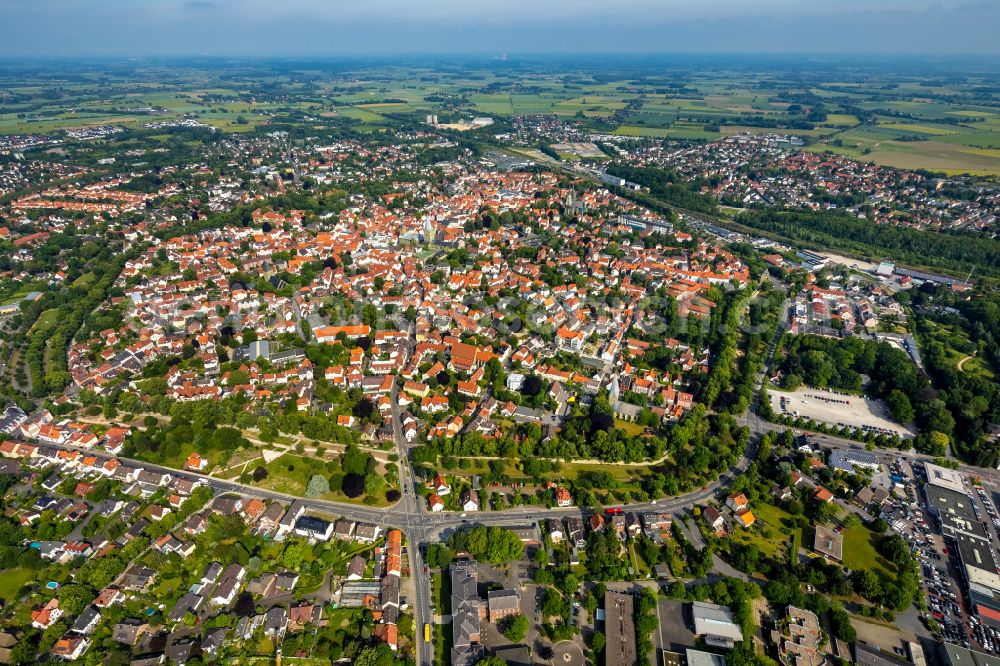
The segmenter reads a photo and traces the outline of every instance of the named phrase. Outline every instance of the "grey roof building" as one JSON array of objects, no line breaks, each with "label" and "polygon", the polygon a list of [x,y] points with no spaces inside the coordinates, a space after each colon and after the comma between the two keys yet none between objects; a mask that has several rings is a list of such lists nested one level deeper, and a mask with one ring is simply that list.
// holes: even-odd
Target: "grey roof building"
[{"label": "grey roof building", "polygon": [[875,470],[880,469],[880,464],[876,456],[872,453],[868,451],[861,451],[834,449],[829,456],[828,465],[830,468],[839,470],[854,474],[857,467]]},{"label": "grey roof building", "polygon": [[283,638],[287,624],[288,616],[285,607],[281,606],[274,606],[265,613],[264,626],[264,633],[278,642]]},{"label": "grey roof building", "polygon": [[813,550],[822,555],[837,562],[842,561],[843,539],[842,535],[821,525],[817,524],[814,529],[815,534]]},{"label": "grey roof building", "polygon": [[87,606],[76,619],[71,628],[72,631],[80,634],[87,635],[93,632],[100,620],[100,612],[92,606]]},{"label": "grey roof building", "polygon": [[149,625],[136,620],[127,620],[116,624],[112,627],[112,639],[117,642],[125,645],[132,646],[136,643],[140,635],[149,629]]},{"label": "grey roof building", "polygon": [[706,644],[719,647],[732,647],[735,642],[744,640],[741,627],[735,623],[733,614],[728,607],[702,602],[692,602],[692,612],[695,628],[695,635],[703,638]]},{"label": "grey roof building", "polygon": [[688,648],[686,651],[687,666],[725,666],[726,662],[725,657],[721,655]]},{"label": "grey roof building", "polygon": [[943,666],[1000,666],[1000,657],[998,657],[975,651],[956,645],[949,643],[941,643],[938,655]]},{"label": "grey roof building", "polygon": [[607,666],[635,666],[637,659],[634,624],[633,597],[627,594],[608,591],[605,595],[604,603],[606,644],[605,649],[605,662]]},{"label": "grey roof building", "polygon": [[453,643],[450,662],[455,666],[472,666],[482,657],[484,650],[480,642],[481,625],[480,614],[482,601],[478,593],[478,567],[475,561],[468,560],[460,560],[452,563],[451,568],[452,598],[451,596]]}]

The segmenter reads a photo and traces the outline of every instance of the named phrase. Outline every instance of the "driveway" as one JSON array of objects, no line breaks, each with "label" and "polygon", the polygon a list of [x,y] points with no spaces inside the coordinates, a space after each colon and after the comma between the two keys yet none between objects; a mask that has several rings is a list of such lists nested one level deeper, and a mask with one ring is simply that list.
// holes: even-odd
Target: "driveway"
[{"label": "driveway", "polygon": [[711,570],[722,575],[742,580],[745,582],[749,581],[749,577],[744,573],[736,569],[724,561],[718,556],[718,555],[712,554],[712,560],[713,564]]},{"label": "driveway", "polygon": [[690,527],[684,523],[683,518],[688,517],[690,521],[698,520],[691,517],[685,512],[676,512],[674,518],[674,524],[678,526],[680,530],[692,545],[700,550],[705,547],[705,543],[699,529],[694,525]]}]

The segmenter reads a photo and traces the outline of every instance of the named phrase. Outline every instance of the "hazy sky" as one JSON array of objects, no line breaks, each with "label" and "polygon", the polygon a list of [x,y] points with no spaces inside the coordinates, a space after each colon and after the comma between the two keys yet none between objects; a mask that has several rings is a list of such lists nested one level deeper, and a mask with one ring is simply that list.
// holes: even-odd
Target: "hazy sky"
[{"label": "hazy sky", "polygon": [[0,56],[161,55],[314,55],[416,53],[512,53],[583,52],[717,53],[980,54],[1000,55],[1000,0],[331,0],[0,0]]}]

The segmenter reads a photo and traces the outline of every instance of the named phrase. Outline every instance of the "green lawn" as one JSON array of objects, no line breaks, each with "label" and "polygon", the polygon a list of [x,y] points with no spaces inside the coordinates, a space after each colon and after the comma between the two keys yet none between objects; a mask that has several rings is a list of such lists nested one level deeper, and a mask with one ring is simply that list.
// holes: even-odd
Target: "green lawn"
[{"label": "green lawn", "polygon": [[651,567],[643,558],[639,552],[635,548],[633,543],[629,543],[629,547],[630,557],[634,557],[634,561],[637,568],[636,574],[641,577],[648,577],[651,573]]},{"label": "green lawn", "polygon": [[32,330],[46,330],[54,326],[57,321],[59,313],[57,309],[53,308],[45,311],[40,314],[34,325]]},{"label": "green lawn", "polygon": [[960,326],[928,320],[924,320],[925,337],[930,341],[937,342],[943,346],[948,361],[963,372],[977,376],[987,380],[992,380],[993,373],[988,363],[982,357],[973,357],[963,361],[971,353],[975,351],[975,346],[969,339],[968,335]]},{"label": "green lawn", "polygon": [[450,604],[450,597],[451,593],[450,578],[446,571],[444,574],[440,573],[436,573],[432,575],[432,600],[436,613],[443,615],[451,613]]},{"label": "green lawn", "polygon": [[[253,484],[266,489],[298,496],[304,496],[309,479],[315,473],[324,474],[331,482],[331,491],[322,497],[326,499],[363,504],[365,497],[348,498],[341,491],[339,485],[342,474],[336,467],[337,462],[328,462],[324,465],[314,465],[316,461],[308,460],[294,454],[285,454],[263,466],[268,472],[267,478]],[[383,494],[373,506],[386,506],[387,504]],[[254,464],[249,469],[253,470]]]},{"label": "green lawn", "polygon": [[83,274],[73,282],[73,286],[85,289],[90,287],[96,279],[96,275],[92,272],[88,272]]},{"label": "green lawn", "polygon": [[843,549],[843,565],[851,569],[871,568],[892,575],[896,575],[896,567],[877,552],[876,547],[878,536],[873,532],[863,525],[855,525],[843,531],[844,540]]},{"label": "green lawn", "polygon": [[615,427],[624,431],[629,435],[634,436],[642,435],[646,430],[645,426],[615,418],[614,423]]},{"label": "green lawn", "polygon": [[154,588],[154,593],[157,598],[165,597],[178,591],[183,581],[179,575],[175,577],[169,577],[160,579]]},{"label": "green lawn", "polygon": [[[614,464],[561,462],[560,470],[552,475],[553,480],[562,479],[575,480],[581,472],[605,472],[611,475],[616,481],[627,482],[643,478],[648,472],[648,465],[622,465]],[[466,467],[446,471],[450,475],[468,477],[488,471],[487,461],[472,459]],[[505,471],[513,481],[527,480],[529,477],[519,470],[509,465]]]},{"label": "green lawn", "polygon": [[788,551],[790,538],[796,534],[798,544],[811,543],[807,538],[810,528],[800,528],[795,525],[796,518],[782,508],[772,505],[759,503],[751,507],[751,511],[758,520],[749,530],[737,526],[733,535],[733,539],[745,543],[754,543],[763,554],[770,557],[779,556]]},{"label": "green lawn", "polygon": [[8,305],[19,302],[24,299],[27,295],[33,291],[40,291],[40,289],[36,289],[29,285],[24,285],[4,300],[0,301],[0,305]]},{"label": "green lawn", "polygon": [[438,666],[448,666],[451,662],[450,651],[452,647],[452,636],[451,627],[446,625],[434,625],[432,628],[431,640],[434,647],[435,663]]},{"label": "green lawn", "polygon": [[0,599],[2,599],[8,604],[16,599],[18,593],[23,585],[35,579],[35,572],[25,568],[17,567],[0,572]]},{"label": "green lawn", "polygon": [[983,378],[987,380],[992,380],[994,375],[986,361],[981,357],[969,357],[963,363],[960,358],[961,368],[962,372]]}]

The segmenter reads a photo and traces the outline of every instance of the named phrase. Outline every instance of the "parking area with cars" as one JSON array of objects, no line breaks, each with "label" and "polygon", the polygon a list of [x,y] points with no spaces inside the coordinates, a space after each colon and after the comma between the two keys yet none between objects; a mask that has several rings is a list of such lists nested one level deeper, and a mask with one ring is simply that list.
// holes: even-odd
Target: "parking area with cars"
[{"label": "parking area with cars", "polygon": [[882,401],[836,391],[803,387],[793,391],[769,391],[768,395],[775,413],[791,417],[799,417],[825,423],[830,425],[886,435],[897,435],[901,437],[912,437],[914,433],[892,420],[887,405]]},{"label": "parking area with cars", "polygon": [[918,544],[915,552],[921,565],[929,615],[940,625],[942,638],[947,642],[995,655],[1000,654],[1000,616],[993,608],[1000,583],[995,557],[1000,542],[998,538],[1000,521],[992,497],[993,489],[965,475],[928,464],[923,471],[918,468],[917,481],[922,484],[921,513],[927,515],[936,532],[926,545]]},{"label": "parking area with cars", "polygon": [[[971,484],[973,489],[973,507],[989,533],[993,546],[992,550],[995,554],[1000,543],[1000,516],[997,511],[995,500],[997,494],[996,490],[991,484]],[[974,642],[979,644],[984,650],[992,654],[1000,654],[1000,627],[997,626],[1000,622],[992,621],[985,623],[973,613],[970,617]]]},{"label": "parking area with cars", "polygon": [[952,561],[954,548],[949,548],[944,537],[936,528],[935,519],[922,495],[921,487],[926,483],[927,477],[921,465],[912,466],[902,459],[887,462],[887,470],[895,491],[882,505],[880,515],[898,533],[906,539],[919,564],[919,571],[927,610],[923,617],[925,628],[932,628],[936,624],[942,640],[968,647],[973,639],[967,610],[962,597],[961,568]]}]

